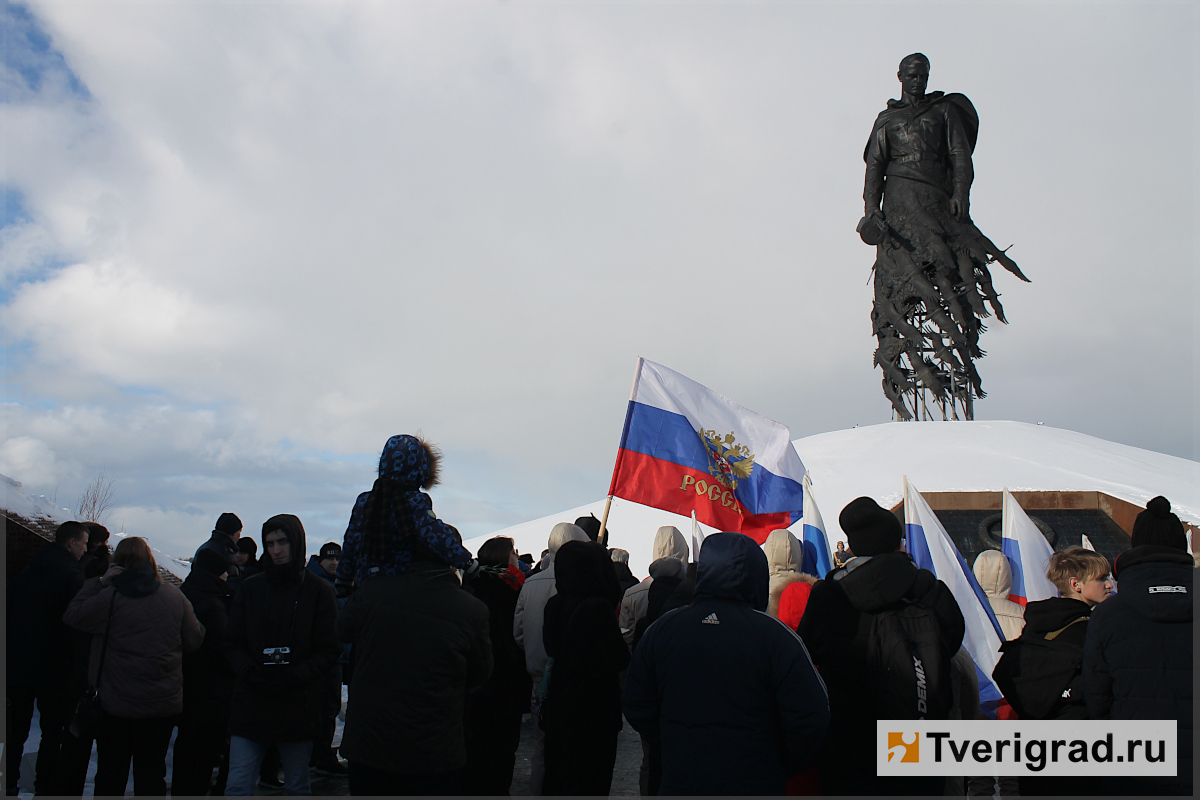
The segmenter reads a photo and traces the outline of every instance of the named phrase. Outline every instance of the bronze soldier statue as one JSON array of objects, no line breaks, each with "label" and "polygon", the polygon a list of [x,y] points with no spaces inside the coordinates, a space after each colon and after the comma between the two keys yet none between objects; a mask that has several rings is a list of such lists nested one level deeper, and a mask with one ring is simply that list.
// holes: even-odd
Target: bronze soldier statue
[{"label": "bronze soldier statue", "polygon": [[1028,281],[1016,264],[975,226],[969,217],[973,151],[978,133],[978,117],[970,101],[962,94],[926,93],[930,66],[927,57],[917,52],[902,59],[897,76],[903,86],[900,100],[889,100],[887,109],[879,114],[866,147],[865,214],[858,227],[861,238],[878,249],[874,269],[875,298],[871,317],[878,344],[874,362],[884,370],[883,388],[900,420],[929,415],[924,393],[931,393],[944,418],[973,418],[973,399],[985,397],[973,360],[985,354],[977,345],[990,307],[1001,322],[1007,322],[987,266],[995,260],[1023,281]]}]

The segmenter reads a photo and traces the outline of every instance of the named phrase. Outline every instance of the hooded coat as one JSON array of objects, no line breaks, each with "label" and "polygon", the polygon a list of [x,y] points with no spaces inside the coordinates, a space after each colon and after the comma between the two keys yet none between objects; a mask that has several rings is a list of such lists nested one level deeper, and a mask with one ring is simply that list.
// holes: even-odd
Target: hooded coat
[{"label": "hooded coat", "polygon": [[237,556],[238,551],[236,541],[229,535],[221,531],[214,530],[209,539],[197,548],[197,554],[203,549],[210,549],[222,556],[230,564],[227,572],[229,577],[236,580],[240,577]]},{"label": "hooded coat", "polygon": [[48,542],[37,551],[29,564],[14,579],[7,593],[6,631],[7,683],[14,686],[66,687],[72,675],[72,667],[76,657],[76,633],[64,624],[64,614],[83,583],[83,573],[77,561],[66,547],[56,542]]},{"label": "hooded coat", "polygon": [[[245,579],[235,597],[229,618],[225,642],[228,659],[236,675],[229,733],[258,742],[300,741],[319,737],[322,681],[341,653],[335,634],[337,606],[332,587],[305,570],[305,532],[299,518],[285,513],[271,518],[263,526],[263,536],[280,529],[287,534],[291,557],[287,565],[276,565],[268,557],[262,574]],[[284,647],[291,649],[283,658],[289,663],[273,663],[265,651]]]},{"label": "hooded coat", "polygon": [[815,756],[831,717],[826,691],[799,636],[765,613],[769,582],[766,556],[753,540],[739,533],[717,533],[706,538],[700,557],[694,603],[666,613],[646,631],[635,652],[627,676],[623,703],[626,720],[644,736],[661,744],[662,781],[658,793],[665,795],[782,795],[789,776],[803,770]]},{"label": "hooded coat", "polygon": [[1092,719],[1133,719],[1178,720],[1177,741],[1178,773],[1176,778],[1142,778],[1133,782],[1152,794],[1191,793],[1193,760],[1193,589],[1194,561],[1190,555],[1175,548],[1156,545],[1142,545],[1119,555],[1113,568],[1121,591],[1093,608],[1084,645],[1083,671],[1087,708]]},{"label": "hooded coat", "polygon": [[[621,602],[619,617],[619,625],[626,642],[632,647],[638,621],[646,615],[649,601],[648,591],[654,579],[649,576],[638,584],[626,590]],[[651,563],[665,557],[674,557],[679,559],[685,566],[688,562],[689,552],[687,541],[679,530],[673,526],[661,526],[656,533],[652,548]]]},{"label": "hooded coat", "polygon": [[622,593],[610,560],[602,545],[591,542],[571,542],[564,544],[555,557],[557,591],[545,606],[544,645],[552,661],[546,699],[542,708],[541,725],[546,733],[546,772],[543,790],[547,795],[607,795],[610,789],[618,734],[622,727],[620,674],[629,662],[629,652],[620,634],[615,614]]},{"label": "hooded coat", "polygon": [[203,644],[196,650],[183,656],[183,699],[185,710],[202,714],[206,711],[217,714],[228,713],[236,677],[225,650],[224,641],[233,597],[227,582],[208,571],[192,567],[180,590],[191,604],[195,614],[205,630]]},{"label": "hooded coat", "polygon": [[64,617],[66,624],[93,635],[89,680],[95,682],[106,626],[108,630],[108,642],[98,689],[103,709],[113,716],[130,719],[164,718],[181,713],[183,706],[183,654],[199,649],[206,631],[197,618],[190,603],[177,587],[161,583],[154,568],[147,564],[127,569],[115,577],[106,589],[98,578],[86,582],[69,605]]},{"label": "hooded coat", "polygon": [[1029,603],[1024,610],[1024,628],[1017,639],[1001,644],[1002,655],[992,674],[1005,698],[1021,719],[1087,719],[1082,672],[1083,648],[1092,609],[1082,600],[1059,597]]},{"label": "hooded coat", "polygon": [[417,559],[406,573],[372,578],[349,597],[337,623],[338,637],[355,647],[355,663],[340,754],[350,761],[392,773],[427,775],[461,769],[466,763],[464,716],[467,693],[485,684],[493,668],[487,606],[464,590],[454,572],[445,563]]},{"label": "hooded coat", "polygon": [[767,613],[778,618],[780,598],[786,586],[800,579],[803,551],[801,544],[791,532],[785,529],[771,531],[762,547],[767,558],[770,578]]},{"label": "hooded coat", "polygon": [[528,576],[519,593],[513,619],[513,633],[516,644],[523,649],[527,671],[534,679],[534,690],[544,672],[547,657],[543,641],[543,622],[546,603],[557,592],[554,562],[557,552],[567,541],[590,541],[584,531],[572,523],[557,523],[552,530],[547,545],[550,551],[547,557],[546,567],[539,572]]},{"label": "hooded coat", "polygon": [[832,721],[822,751],[822,784],[827,793],[886,794],[888,782],[913,780],[912,792],[940,793],[940,778],[933,781],[933,788],[926,788],[924,779],[876,779],[876,716],[868,654],[870,636],[875,614],[895,605],[900,599],[919,600],[932,607],[938,619],[948,658],[952,658],[962,644],[965,628],[964,618],[950,589],[927,570],[917,568],[906,552],[892,552],[870,557],[856,557],[845,567],[832,570],[828,578],[814,585],[798,630],[819,669],[829,693]]},{"label": "hooded coat", "polygon": [[422,558],[440,561],[457,569],[466,569],[473,558],[463,546],[461,537],[457,529],[438,519],[433,511],[431,497],[420,488],[436,481],[437,461],[419,438],[408,435],[398,435],[390,438],[383,449],[378,466],[378,476],[396,482],[402,490],[398,505],[410,514],[414,536],[410,538],[400,536],[401,527],[391,511],[387,512],[386,533],[388,544],[385,557],[381,563],[369,563],[364,550],[364,534],[365,514],[372,491],[361,493],[356,500],[344,538],[337,574],[338,581],[356,581],[360,587],[365,579],[378,575],[396,575],[405,572],[419,549]]},{"label": "hooded coat", "polygon": [[982,590],[986,594],[1006,640],[1012,640],[1020,636],[1025,620],[1026,608],[1008,599],[1012,585],[1012,571],[1007,558],[1002,552],[995,550],[984,550],[976,559],[973,566],[973,572]]}]

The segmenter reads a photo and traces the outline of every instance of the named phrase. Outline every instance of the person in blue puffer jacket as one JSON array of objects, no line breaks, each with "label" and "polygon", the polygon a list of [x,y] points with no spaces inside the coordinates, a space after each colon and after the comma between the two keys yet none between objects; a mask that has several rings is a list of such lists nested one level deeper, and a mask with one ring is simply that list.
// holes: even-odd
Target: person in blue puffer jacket
[{"label": "person in blue puffer jacket", "polygon": [[360,494],[355,502],[344,538],[336,576],[336,589],[339,597],[347,596],[354,587],[375,576],[400,574],[406,571],[416,554],[426,559],[433,559],[470,574],[478,570],[478,563],[463,546],[461,536],[456,528],[439,520],[433,512],[431,498],[421,489],[429,489],[438,482],[440,450],[416,436],[394,434],[385,444],[379,462],[378,477],[370,491]]}]

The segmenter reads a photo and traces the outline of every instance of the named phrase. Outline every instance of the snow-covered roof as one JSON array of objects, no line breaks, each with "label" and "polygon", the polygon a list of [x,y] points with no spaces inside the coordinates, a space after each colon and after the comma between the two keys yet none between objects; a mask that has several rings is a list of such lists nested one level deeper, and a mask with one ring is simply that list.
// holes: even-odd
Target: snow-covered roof
[{"label": "snow-covered roof", "polygon": [[[69,509],[57,507],[43,496],[35,496],[25,491],[23,485],[13,478],[0,474],[0,484],[3,488],[3,500],[0,506],[5,512],[28,520],[46,523],[53,527],[74,519],[74,515]],[[180,579],[186,578],[190,570],[190,563],[165,553],[151,546],[151,550],[158,565]],[[112,537],[119,539],[128,535],[123,532],[112,532]],[[115,547],[115,540],[111,545]]]},{"label": "snow-covered roof", "polygon": [[[1024,490],[1037,491],[1099,491],[1140,506],[1160,493],[1170,500],[1174,511],[1183,521],[1200,525],[1200,463],[1061,429],[1012,421],[896,422],[837,431],[796,439],[793,444],[810,473],[814,496],[832,542],[843,536],[837,521],[841,509],[857,496],[868,495],[887,508],[901,502],[905,474],[923,492]],[[660,525],[676,525],[690,541],[690,519],[615,498],[609,515],[610,545],[630,551],[630,567],[639,578],[646,575],[654,534]],[[465,545],[474,552],[492,535],[511,536],[520,551],[540,555],[553,524],[593,513],[602,517],[605,500],[600,500],[469,540]]]}]

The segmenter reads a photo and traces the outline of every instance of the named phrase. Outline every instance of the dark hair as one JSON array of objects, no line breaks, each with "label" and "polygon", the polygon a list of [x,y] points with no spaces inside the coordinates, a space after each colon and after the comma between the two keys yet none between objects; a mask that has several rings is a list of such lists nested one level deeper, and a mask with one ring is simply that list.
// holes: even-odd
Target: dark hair
[{"label": "dark hair", "polygon": [[928,71],[931,67],[930,60],[922,53],[916,52],[906,56],[900,61],[899,68],[902,71],[906,63],[917,61],[923,63]]},{"label": "dark hair", "polygon": [[239,538],[236,544],[237,552],[244,553],[250,556],[252,559],[256,556],[258,547],[257,543],[251,536],[244,536]]},{"label": "dark hair", "polygon": [[74,521],[69,521],[61,524],[57,529],[55,533],[55,542],[61,545],[66,546],[71,542],[80,538],[89,536],[89,531],[85,523]]},{"label": "dark hair", "polygon": [[157,574],[157,565],[147,541],[139,537],[126,537],[117,544],[111,559],[111,563],[116,564],[128,569],[149,564],[157,580],[161,580]]},{"label": "dark hair", "polygon": [[97,545],[107,542],[110,537],[110,533],[108,529],[99,523],[90,521],[82,523],[88,528],[88,545],[90,549]]},{"label": "dark hair", "polygon": [[508,564],[509,555],[515,551],[515,543],[511,537],[498,536],[490,539],[480,546],[477,555],[479,563],[487,565],[499,565],[503,566]]}]

